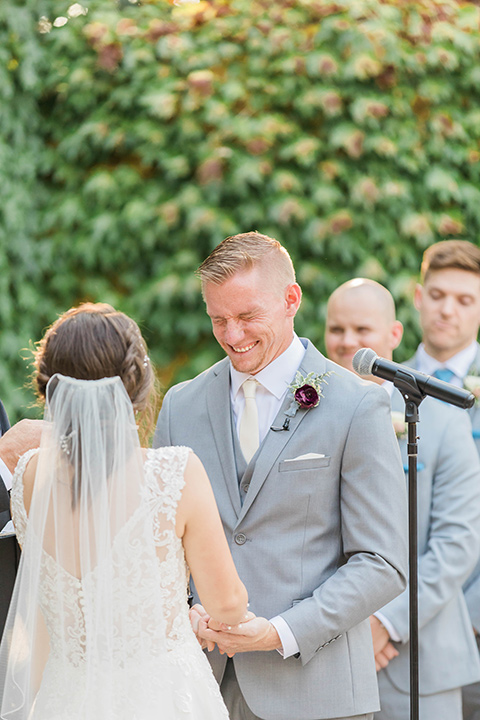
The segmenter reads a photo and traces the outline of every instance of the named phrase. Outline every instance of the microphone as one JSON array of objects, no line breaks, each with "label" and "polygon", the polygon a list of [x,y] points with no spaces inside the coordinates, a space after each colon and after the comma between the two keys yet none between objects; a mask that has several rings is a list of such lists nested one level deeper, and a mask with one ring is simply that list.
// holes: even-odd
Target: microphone
[{"label": "microphone", "polygon": [[452,404],[464,409],[472,407],[475,402],[475,396],[468,391],[408,367],[380,357],[371,348],[362,348],[355,353],[352,363],[354,371],[362,376],[373,375],[391,381],[395,384],[395,379],[407,376],[418,388],[422,395],[428,395],[447,403]]}]

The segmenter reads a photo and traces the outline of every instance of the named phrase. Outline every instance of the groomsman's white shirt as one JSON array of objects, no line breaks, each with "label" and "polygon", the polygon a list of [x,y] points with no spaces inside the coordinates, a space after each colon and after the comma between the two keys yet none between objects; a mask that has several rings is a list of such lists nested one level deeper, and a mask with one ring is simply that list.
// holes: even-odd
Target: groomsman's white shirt
[{"label": "groomsman's white shirt", "polygon": [[[295,333],[292,342],[288,348],[278,357],[254,376],[259,384],[256,391],[256,398],[259,421],[259,440],[261,444],[275,419],[280,409],[289,386],[293,382],[295,374],[303,359],[306,349]],[[231,401],[236,429],[238,435],[241,416],[245,405],[245,399],[241,387],[243,383],[251,375],[237,371],[230,363],[230,387]],[[276,616],[270,620],[277,631],[281,641],[283,650],[282,654],[285,659],[299,652],[298,644],[289,626],[282,617]]]}]

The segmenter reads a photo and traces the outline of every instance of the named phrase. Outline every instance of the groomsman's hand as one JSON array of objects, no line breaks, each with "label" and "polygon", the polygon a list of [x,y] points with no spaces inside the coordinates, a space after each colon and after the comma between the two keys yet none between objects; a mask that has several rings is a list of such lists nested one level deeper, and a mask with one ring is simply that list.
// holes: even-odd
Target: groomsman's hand
[{"label": "groomsman's hand", "polygon": [[38,420],[23,419],[17,423],[4,434],[0,439],[0,456],[3,461],[13,475],[19,457],[30,449],[40,447],[40,442],[41,434],[44,427],[44,421]]},{"label": "groomsman's hand", "polygon": [[372,636],[374,654],[375,656],[384,649],[390,639],[388,632],[386,629],[377,617],[373,615],[370,616],[370,621]]},{"label": "groomsman's hand", "polygon": [[199,636],[209,642],[214,642],[218,646],[220,653],[226,654],[230,657],[240,652],[281,650],[282,646],[278,633],[273,625],[265,618],[254,616],[236,626],[230,627],[226,625],[221,625],[221,630],[212,630],[204,620],[199,620]]},{"label": "groomsman's hand", "polygon": [[391,660],[398,655],[398,652],[394,646],[390,641],[390,637],[387,630],[376,616],[372,615],[370,618],[371,629],[376,668],[377,672],[386,667]]},{"label": "groomsman's hand", "polygon": [[389,663],[394,657],[398,656],[399,652],[398,651],[391,642],[388,642],[384,649],[380,652],[375,655],[375,660],[376,668],[377,672],[386,667]]}]

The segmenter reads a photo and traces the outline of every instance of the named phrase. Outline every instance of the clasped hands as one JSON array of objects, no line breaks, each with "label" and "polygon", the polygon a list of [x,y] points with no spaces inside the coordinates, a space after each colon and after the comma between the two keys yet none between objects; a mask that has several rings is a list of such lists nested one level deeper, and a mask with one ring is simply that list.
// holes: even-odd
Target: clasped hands
[{"label": "clasped hands", "polygon": [[237,625],[231,626],[223,623],[219,623],[212,619],[200,604],[196,604],[191,609],[189,614],[192,627],[202,647],[212,652],[216,644],[220,653],[232,657],[238,652],[261,651],[268,651],[281,648],[281,641],[275,628],[266,618],[258,617],[252,612],[248,611],[243,621]]}]

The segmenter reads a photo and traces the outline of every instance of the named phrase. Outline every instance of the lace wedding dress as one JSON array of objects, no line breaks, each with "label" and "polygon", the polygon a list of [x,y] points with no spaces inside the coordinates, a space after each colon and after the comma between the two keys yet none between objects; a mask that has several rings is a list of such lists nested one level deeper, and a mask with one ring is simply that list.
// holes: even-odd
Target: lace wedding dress
[{"label": "lace wedding dress", "polygon": [[[112,541],[107,563],[103,560],[86,576],[79,578],[71,574],[45,550],[41,549],[39,594],[38,603],[46,630],[47,657],[28,715],[3,708],[2,717],[35,720],[226,720],[228,715],[208,662],[191,629],[186,596],[187,572],[182,544],[175,534],[176,511],[184,483],[183,473],[190,449],[181,447],[148,450],[141,490],[141,498],[132,514]],[[119,625],[113,642],[102,634],[103,621],[96,622],[94,638],[87,630],[95,610],[88,598],[97,591],[102,578],[109,576],[113,592],[110,623]],[[28,524],[23,495],[23,475],[28,461],[37,451],[33,450],[22,457],[15,471],[12,494],[12,514],[20,545],[24,544]],[[86,671],[85,654],[94,642],[95,672]],[[15,626],[12,643],[14,649],[21,646],[21,631]],[[60,585],[63,602],[57,600]]]}]

